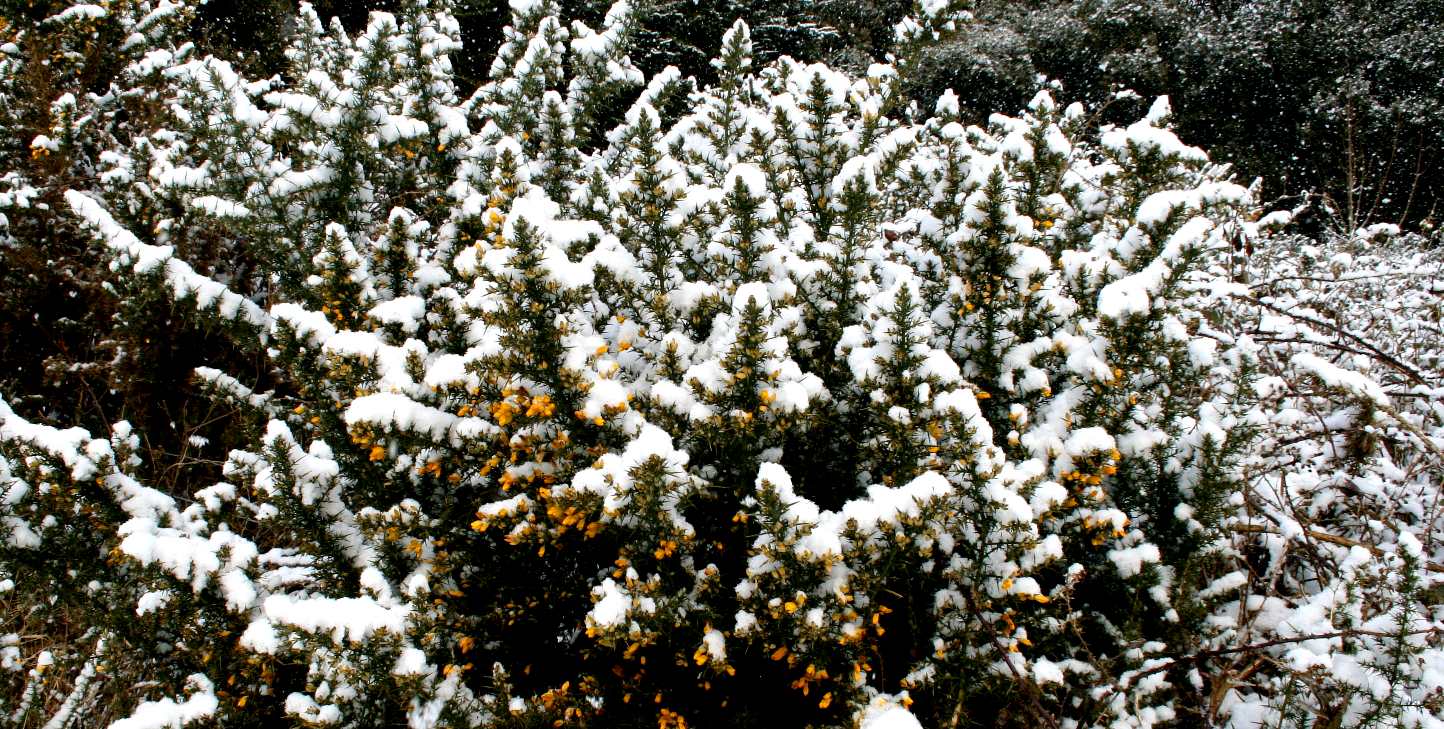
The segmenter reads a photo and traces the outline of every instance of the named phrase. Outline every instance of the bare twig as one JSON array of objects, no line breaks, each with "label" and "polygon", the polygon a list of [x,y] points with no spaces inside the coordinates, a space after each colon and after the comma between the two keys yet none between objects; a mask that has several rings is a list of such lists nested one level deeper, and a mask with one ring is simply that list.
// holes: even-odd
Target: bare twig
[{"label": "bare twig", "polygon": [[[1303,529],[1302,533],[1310,538],[1320,541],[1346,547],[1361,547],[1369,551],[1376,556],[1381,556],[1386,553],[1379,548],[1359,541],[1313,529]],[[1276,529],[1261,525],[1240,524],[1230,527],[1231,531],[1242,534],[1265,534],[1279,536],[1284,536]],[[1426,562],[1422,565],[1429,571],[1444,574],[1444,566],[1430,562]]]},{"label": "bare twig", "polygon": [[1305,315],[1264,301],[1254,296],[1238,297],[1245,302],[1266,308],[1277,313],[1283,314],[1322,327],[1354,342],[1366,349],[1373,356],[1398,370],[1419,384],[1429,385],[1428,381],[1423,374],[1380,349],[1365,339],[1333,323]]},{"label": "bare twig", "polygon": [[1185,656],[1181,656],[1171,659],[1166,663],[1135,673],[1127,675],[1124,680],[1125,685],[1139,678],[1167,671],[1181,664],[1201,661],[1206,659],[1241,653],[1247,653],[1272,647],[1310,641],[1363,636],[1384,638],[1401,637],[1428,634],[1444,634],[1444,628],[1432,626],[1430,627],[1396,633],[1358,629],[1348,629],[1327,633],[1313,634],[1288,638],[1278,638],[1240,646],[1201,651]]}]

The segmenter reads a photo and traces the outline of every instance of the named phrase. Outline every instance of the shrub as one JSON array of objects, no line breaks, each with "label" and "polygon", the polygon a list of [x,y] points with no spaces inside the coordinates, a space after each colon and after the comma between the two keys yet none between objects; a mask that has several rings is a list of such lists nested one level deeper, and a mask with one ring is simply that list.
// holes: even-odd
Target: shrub
[{"label": "shrub", "polygon": [[[131,714],[117,728],[214,722],[224,725],[469,726],[896,726],[1204,723],[1249,702],[1234,673],[1202,673],[1215,656],[1269,654],[1224,619],[1253,557],[1234,548],[1260,431],[1274,424],[1257,408],[1259,349],[1236,310],[1232,247],[1261,240],[1249,194],[1168,130],[1166,99],[1130,126],[1090,129],[1088,112],[1039,93],[1023,114],[965,127],[949,94],[932,114],[901,103],[897,71],[878,64],[860,78],[786,58],[756,68],[744,23],[725,35],[715,85],[700,89],[673,70],[646,79],[625,56],[635,11],[618,3],[598,30],[559,19],[552,1],[518,2],[485,86],[463,98],[449,69],[459,30],[445,3],[416,2],[351,36],[302,7],[285,75],[248,81],[226,62],[176,46],[152,48],[121,77],[163,79],[158,128],[108,140],[93,179],[72,183],[63,201],[109,263],[122,332],[156,325],[147,315],[163,303],[265,364],[259,371],[197,367],[193,381],[228,418],[227,442],[192,441],[219,470],[211,481],[148,486],[139,433],[122,421],[104,436],[32,422],[0,404],[1,566],[14,614],[58,644],[43,661],[24,654],[18,629],[5,638],[18,725],[98,711],[102,695]],[[1417,700],[1428,644],[1411,599],[1429,589],[1427,552],[1400,536],[1401,555],[1352,571],[1386,587],[1388,622],[1351,623],[1317,640],[1363,636],[1404,687],[1383,708]],[[903,49],[948,30],[952,17],[934,6],[898,26]],[[194,241],[210,241],[213,271],[182,255]],[[102,694],[97,685],[143,679],[142,691]],[[1355,377],[1318,366],[1313,373],[1348,387]]]}]

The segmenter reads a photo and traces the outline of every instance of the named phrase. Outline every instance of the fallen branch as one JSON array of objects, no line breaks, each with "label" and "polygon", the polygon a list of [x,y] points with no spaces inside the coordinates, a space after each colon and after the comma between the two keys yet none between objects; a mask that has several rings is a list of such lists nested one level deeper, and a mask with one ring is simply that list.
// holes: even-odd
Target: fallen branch
[{"label": "fallen branch", "polygon": [[1280,638],[1234,647],[1200,651],[1189,655],[1172,658],[1166,663],[1134,673],[1122,675],[1120,683],[1125,687],[1131,686],[1136,679],[1166,671],[1184,663],[1196,663],[1206,659],[1241,653],[1248,653],[1266,648],[1315,640],[1323,640],[1361,636],[1384,638],[1403,637],[1426,634],[1438,634],[1444,631],[1438,626],[1407,631],[1401,633],[1351,629],[1286,638]]},{"label": "fallen branch", "polygon": [[[1386,553],[1378,547],[1355,540],[1312,529],[1303,529],[1302,533],[1311,538],[1320,541],[1347,547],[1361,547],[1369,551],[1376,556],[1381,556]],[[1281,532],[1276,529],[1261,525],[1240,524],[1229,528],[1236,533],[1247,534],[1266,534],[1278,536],[1283,536]],[[1424,568],[1432,572],[1444,574],[1444,566],[1430,562],[1423,562]]]}]

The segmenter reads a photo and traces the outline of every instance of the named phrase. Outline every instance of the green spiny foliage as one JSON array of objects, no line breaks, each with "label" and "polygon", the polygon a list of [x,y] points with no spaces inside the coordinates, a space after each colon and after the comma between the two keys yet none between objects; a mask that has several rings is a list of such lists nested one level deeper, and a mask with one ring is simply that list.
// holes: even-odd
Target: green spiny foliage
[{"label": "green spiny foliage", "polygon": [[[517,2],[487,82],[469,96],[458,93],[448,57],[460,47],[449,3],[415,2],[351,35],[302,8],[285,75],[247,81],[227,62],[176,49],[135,61],[163,82],[159,124],[99,154],[108,173],[68,184],[62,200],[108,262],[123,333],[154,325],[154,301],[229,337],[229,348],[265,363],[259,372],[200,367],[195,386],[229,413],[231,449],[196,441],[218,473],[167,493],[147,484],[135,429],[120,423],[108,439],[46,426],[0,408],[1,569],[11,591],[56,593],[35,619],[86,625],[59,685],[38,669],[17,678],[17,724],[85,703],[96,674],[145,675],[156,692],[127,696],[123,710],[179,723],[381,726],[735,726],[1148,725],[1213,721],[1220,701],[1195,665],[1239,641],[1223,598],[1246,559],[1227,537],[1263,418],[1256,408],[1259,347],[1217,311],[1238,289],[1227,273],[1232,242],[1263,235],[1246,191],[1168,130],[1166,99],[1131,126],[1088,129],[1087,110],[1038,95],[1023,114],[965,127],[950,96],[931,114],[901,105],[896,70],[876,65],[863,78],[787,59],[759,65],[740,22],[722,40],[716,86],[699,88],[672,69],[646,79],[626,55],[635,11],[618,3],[596,32],[543,1]],[[1400,684],[1363,710],[1376,718],[1417,699],[1420,618],[1401,600],[1365,631],[1381,645],[1370,668]],[[1423,594],[1421,549],[1368,573],[1398,596]],[[898,28],[902,50],[950,27],[951,15],[934,5]],[[198,239],[213,242],[205,270],[184,255]],[[1317,680],[1300,668],[1269,675]]]}]

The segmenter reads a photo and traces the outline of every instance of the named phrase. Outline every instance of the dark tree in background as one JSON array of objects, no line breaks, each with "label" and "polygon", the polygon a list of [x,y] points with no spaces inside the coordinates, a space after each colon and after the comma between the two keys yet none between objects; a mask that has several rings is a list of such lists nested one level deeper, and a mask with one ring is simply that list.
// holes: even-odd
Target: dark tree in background
[{"label": "dark tree in background", "polygon": [[[1136,0],[981,0],[975,4],[975,24],[957,38],[933,49],[912,83],[915,98],[924,103],[946,88],[954,88],[976,121],[995,111],[1021,107],[1037,88],[1039,75],[1062,83],[1069,96],[1101,102],[1120,89],[1134,90],[1145,100],[1164,93],[1172,97],[1176,126],[1189,138],[1212,150],[1215,160],[1233,162],[1243,178],[1262,177],[1266,198],[1318,193],[1323,222],[1345,229],[1378,222],[1431,225],[1444,188],[1430,170],[1438,164],[1444,133],[1444,42],[1435,29],[1444,15],[1444,4],[1434,0],[1369,1],[1293,0],[1140,2]],[[1139,103],[1114,105],[1118,120],[1135,113]]]}]

